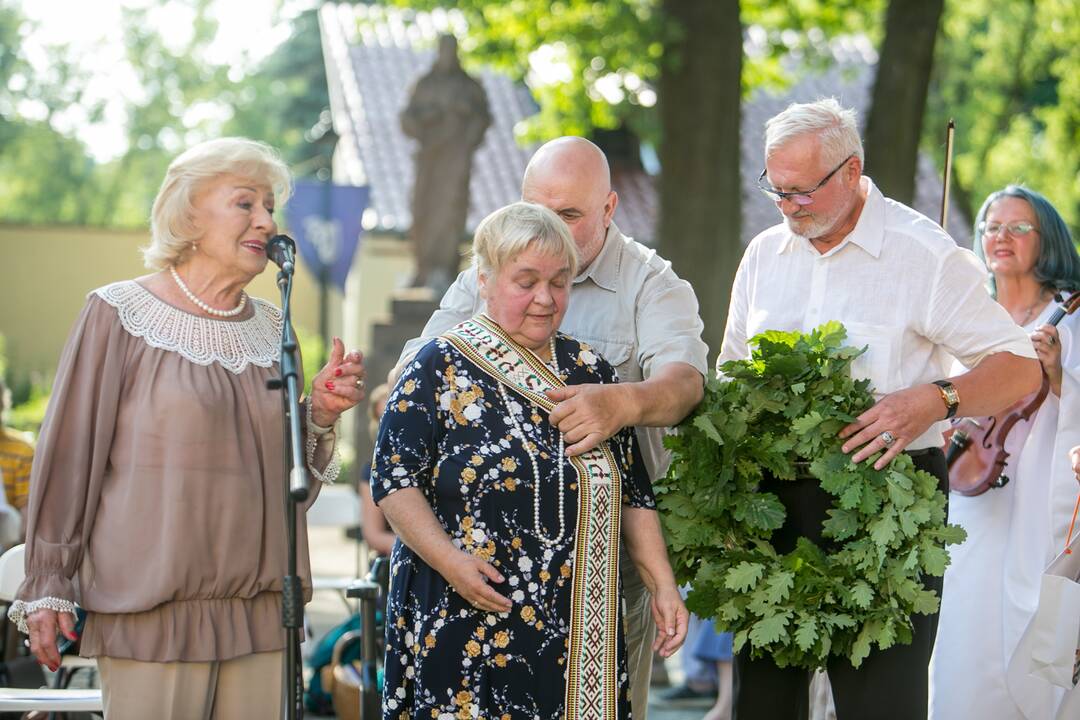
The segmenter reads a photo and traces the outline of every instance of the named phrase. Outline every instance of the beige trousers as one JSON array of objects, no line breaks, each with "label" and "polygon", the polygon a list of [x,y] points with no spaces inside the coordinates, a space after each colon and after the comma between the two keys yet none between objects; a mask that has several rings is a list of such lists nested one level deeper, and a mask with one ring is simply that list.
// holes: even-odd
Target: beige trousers
[{"label": "beige trousers", "polygon": [[106,720],[275,720],[282,717],[283,703],[283,651],[250,654],[225,661],[156,663],[106,657],[97,658],[103,692],[103,700]]},{"label": "beige trousers", "polygon": [[656,626],[652,616],[651,605],[652,595],[639,579],[636,584],[626,583],[623,588],[625,641],[627,654],[627,665],[630,689],[631,709],[635,720],[645,720],[647,715],[653,655],[652,645],[656,635]]}]

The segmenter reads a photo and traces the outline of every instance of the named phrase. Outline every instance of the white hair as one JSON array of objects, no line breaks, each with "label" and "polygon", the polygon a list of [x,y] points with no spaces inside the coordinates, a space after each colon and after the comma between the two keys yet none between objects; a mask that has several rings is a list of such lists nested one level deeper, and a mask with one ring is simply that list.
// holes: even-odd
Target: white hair
[{"label": "white hair", "polygon": [[225,137],[204,142],[190,148],[171,162],[154,202],[151,213],[151,243],[142,250],[146,267],[159,270],[179,263],[203,232],[195,226],[193,201],[198,192],[215,179],[224,175],[235,175],[272,187],[277,205],[283,205],[291,193],[292,182],[288,168],[274,149],[263,143],[239,137]]},{"label": "white hair", "polygon": [[834,97],[828,97],[809,103],[794,103],[766,122],[765,153],[766,159],[777,149],[795,138],[810,134],[818,137],[824,163],[830,165],[836,164],[853,155],[862,163],[864,158],[862,142],[857,125],[857,114],[855,110],[843,107]]},{"label": "white hair", "polygon": [[515,202],[493,212],[483,219],[477,228],[472,245],[473,262],[479,273],[488,276],[498,273],[503,266],[531,247],[543,254],[550,254],[566,261],[571,277],[576,276],[579,263],[578,249],[565,223],[551,210],[541,205],[525,202]]}]

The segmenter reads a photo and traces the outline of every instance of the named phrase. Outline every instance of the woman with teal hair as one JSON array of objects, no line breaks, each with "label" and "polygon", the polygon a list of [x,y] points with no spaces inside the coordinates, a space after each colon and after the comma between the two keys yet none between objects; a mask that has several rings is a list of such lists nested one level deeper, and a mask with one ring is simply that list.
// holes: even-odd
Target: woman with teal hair
[{"label": "woman with teal hair", "polygon": [[1067,451],[1080,442],[1080,314],[1067,315],[1056,327],[1047,323],[1063,299],[1080,288],[1080,258],[1063,218],[1043,195],[1022,186],[1011,185],[988,196],[977,216],[975,250],[988,268],[990,292],[1030,334],[1051,390],[1030,424],[1030,434],[1012,433],[1005,447],[1011,456],[1004,473],[1012,482],[975,497],[950,495],[949,520],[964,527],[969,537],[962,545],[951,549],[951,563],[946,572],[937,638],[931,668],[931,719],[975,717],[985,720],[1026,720],[1054,718],[1063,690],[1025,673],[1006,674],[1011,660],[1026,665],[1031,658],[1012,658],[1038,604],[1042,571],[1064,547],[1077,489]]},{"label": "woman with teal hair", "polygon": [[[1075,291],[1080,288],[1080,257],[1068,227],[1064,220],[1048,199],[1039,193],[1020,185],[1010,185],[1003,189],[991,194],[984,202],[976,218],[975,229],[977,241],[974,248],[976,253],[988,267],[993,268],[988,258],[992,253],[983,241],[987,227],[994,229],[993,221],[987,218],[994,203],[1010,204],[1014,201],[1026,202],[1034,218],[1033,229],[1039,240],[1037,257],[1026,284],[1037,283],[1040,289],[1040,296],[1048,300],[1046,293]],[[1009,309],[998,293],[996,275],[991,269],[989,281],[992,294]],[[1003,228],[997,227],[999,235]]]}]

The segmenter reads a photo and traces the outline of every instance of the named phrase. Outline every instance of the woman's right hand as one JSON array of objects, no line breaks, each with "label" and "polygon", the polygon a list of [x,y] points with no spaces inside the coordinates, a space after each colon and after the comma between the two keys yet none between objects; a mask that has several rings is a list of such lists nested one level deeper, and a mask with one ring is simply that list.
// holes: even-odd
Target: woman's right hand
[{"label": "woman's right hand", "polygon": [[1050,382],[1051,388],[1055,395],[1060,397],[1063,368],[1060,342],[1058,330],[1055,326],[1046,324],[1034,331],[1030,336],[1041,364]]},{"label": "woman's right hand", "polygon": [[27,615],[26,622],[29,632],[30,648],[39,663],[46,666],[52,671],[56,671],[60,666],[61,658],[57,643],[57,632],[62,632],[67,639],[74,641],[78,639],[75,629],[76,620],[72,614],[65,612],[60,613],[49,609],[39,609]]},{"label": "woman's right hand", "polygon": [[1069,453],[1069,456],[1076,479],[1080,484],[1080,445],[1071,449]]},{"label": "woman's right hand", "polygon": [[502,583],[505,579],[491,564],[480,558],[457,549],[443,565],[441,573],[454,590],[473,606],[479,609],[491,612],[508,612],[513,608],[510,600],[497,592],[490,586],[488,582]]}]

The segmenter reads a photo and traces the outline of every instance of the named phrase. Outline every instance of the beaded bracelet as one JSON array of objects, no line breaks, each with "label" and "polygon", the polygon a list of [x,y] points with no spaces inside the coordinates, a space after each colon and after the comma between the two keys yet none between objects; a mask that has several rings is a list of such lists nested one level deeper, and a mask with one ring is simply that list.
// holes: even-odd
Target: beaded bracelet
[{"label": "beaded bracelet", "polygon": [[[308,432],[305,451],[305,459],[309,470],[318,481],[324,484],[333,484],[340,472],[341,463],[337,445],[337,438],[336,434],[337,422],[329,427],[323,427],[313,423],[311,403],[310,398],[306,404],[306,421]],[[334,442],[329,463],[321,473],[314,468],[314,458],[316,447],[322,438],[329,435]]]},{"label": "beaded bracelet", "polygon": [[321,436],[330,433],[336,433],[337,425],[337,421],[329,427],[320,426],[314,422],[312,411],[312,402],[309,398],[306,403],[306,425],[309,432],[314,435]]}]

